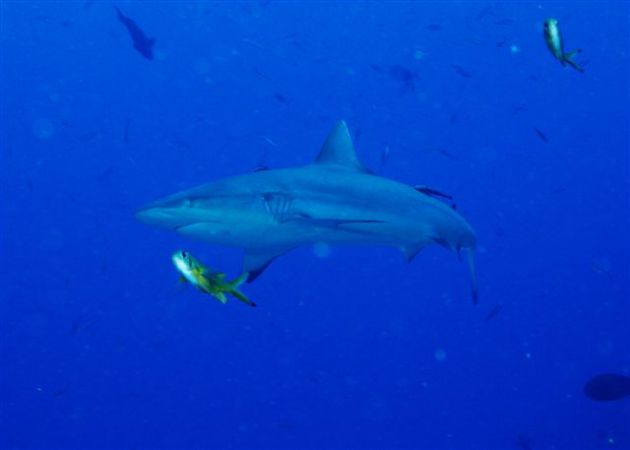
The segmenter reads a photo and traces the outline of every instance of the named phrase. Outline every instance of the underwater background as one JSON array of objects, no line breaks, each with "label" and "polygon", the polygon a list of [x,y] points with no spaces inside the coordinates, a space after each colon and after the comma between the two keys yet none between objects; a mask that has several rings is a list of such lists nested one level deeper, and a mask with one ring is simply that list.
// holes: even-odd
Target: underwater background
[{"label": "underwater background", "polygon": [[[284,448],[565,449],[630,449],[630,398],[598,404],[583,394],[584,382],[601,371],[630,374],[630,12],[627,2],[307,2],[1,1],[0,227],[0,449]],[[360,159],[379,175],[448,192],[477,233],[480,300],[475,307],[470,300],[466,265],[441,247],[428,247],[409,265],[395,248],[306,246],[277,259],[257,281],[243,289],[258,305],[257,309],[231,300],[226,306],[180,282],[169,256],[180,247],[235,277],[241,269],[241,251],[195,241],[137,222],[134,211],[156,198],[207,182],[260,168],[309,165],[336,120],[348,121]],[[583,49],[575,58],[586,72],[563,66],[547,50],[541,26],[547,17],[557,18],[568,50]],[[116,17],[115,5],[156,41],[152,61],[133,48],[128,30]]]}]

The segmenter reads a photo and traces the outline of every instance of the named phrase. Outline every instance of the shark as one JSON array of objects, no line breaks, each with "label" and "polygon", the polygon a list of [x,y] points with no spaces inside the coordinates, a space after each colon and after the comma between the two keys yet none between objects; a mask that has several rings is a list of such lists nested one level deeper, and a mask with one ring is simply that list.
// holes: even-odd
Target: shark
[{"label": "shark", "polygon": [[244,249],[243,271],[249,273],[248,282],[255,280],[276,258],[298,247],[323,242],[332,245],[379,245],[399,248],[409,262],[427,245],[436,244],[458,253],[466,253],[470,276],[473,303],[478,303],[478,290],[475,269],[476,236],[471,226],[454,208],[431,195],[429,191],[374,174],[359,161],[346,122],[340,121],[334,125],[314,161],[306,166],[272,169],[268,168],[212,182],[177,193],[155,201],[137,211],[136,217],[147,224],[173,230],[181,235],[213,244]]}]

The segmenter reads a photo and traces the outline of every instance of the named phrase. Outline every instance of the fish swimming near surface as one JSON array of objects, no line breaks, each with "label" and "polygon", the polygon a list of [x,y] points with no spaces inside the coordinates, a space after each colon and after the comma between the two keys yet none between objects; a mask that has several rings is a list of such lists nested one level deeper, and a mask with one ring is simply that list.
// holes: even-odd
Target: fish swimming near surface
[{"label": "fish swimming near surface", "polygon": [[600,374],[588,380],[583,389],[585,395],[591,399],[597,401],[610,401],[619,400],[630,395],[630,377],[621,374],[611,373],[603,373],[605,374]]},{"label": "fish swimming near surface", "polygon": [[116,7],[114,7],[117,13],[117,16],[120,22],[127,28],[133,43],[133,47],[148,60],[153,60],[153,49],[156,39],[148,37],[135,21],[127,17]]},{"label": "fish swimming near surface", "polygon": [[184,251],[177,251],[172,256],[172,262],[180,273],[182,281],[188,282],[204,293],[211,295],[219,300],[223,304],[227,303],[226,293],[251,306],[256,306],[256,304],[247,298],[247,296],[239,290],[239,286],[247,280],[248,274],[244,273],[232,281],[227,281],[225,273],[214,272],[202,264],[188,252]]},{"label": "fish swimming near surface", "polygon": [[477,286],[474,263],[476,239],[473,229],[461,216],[448,205],[408,185],[375,175],[364,167],[357,158],[346,123],[340,120],[331,130],[314,163],[302,167],[264,170],[221,180],[184,191],[159,200],[138,211],[137,218],[147,223],[176,231],[183,235],[215,244],[244,248],[244,271],[250,274],[248,282],[257,278],[274,259],[297,247],[323,242],[329,244],[383,245],[401,249],[409,262],[426,246],[435,243],[457,252],[465,250],[471,277],[473,302],[477,302]]},{"label": "fish swimming near surface", "polygon": [[582,74],[585,70],[573,60],[574,55],[581,53],[581,49],[577,49],[567,53],[565,52],[563,40],[557,20],[552,18],[550,18],[545,20],[543,25],[545,41],[549,50],[556,59],[561,63],[564,68],[567,64]]}]

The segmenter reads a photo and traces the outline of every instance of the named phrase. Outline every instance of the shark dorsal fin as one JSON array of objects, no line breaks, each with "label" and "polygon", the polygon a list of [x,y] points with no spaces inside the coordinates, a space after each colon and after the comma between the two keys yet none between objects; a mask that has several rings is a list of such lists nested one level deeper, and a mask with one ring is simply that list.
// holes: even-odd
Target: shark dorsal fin
[{"label": "shark dorsal fin", "polygon": [[345,122],[342,120],[335,124],[329,133],[315,161],[316,165],[328,165],[342,167],[362,171],[366,170],[357,158],[349,131]]}]

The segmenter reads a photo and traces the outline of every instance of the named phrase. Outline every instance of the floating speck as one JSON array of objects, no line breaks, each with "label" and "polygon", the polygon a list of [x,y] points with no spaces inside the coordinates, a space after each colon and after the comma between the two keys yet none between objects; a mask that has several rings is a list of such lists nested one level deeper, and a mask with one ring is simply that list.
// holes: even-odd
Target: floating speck
[{"label": "floating speck", "polygon": [[447,356],[445,349],[439,348],[435,350],[434,355],[436,361],[441,362],[445,361]]},{"label": "floating speck", "polygon": [[48,139],[52,137],[55,131],[54,126],[50,120],[46,118],[41,118],[34,120],[32,127],[33,132],[36,137],[43,140]]}]

